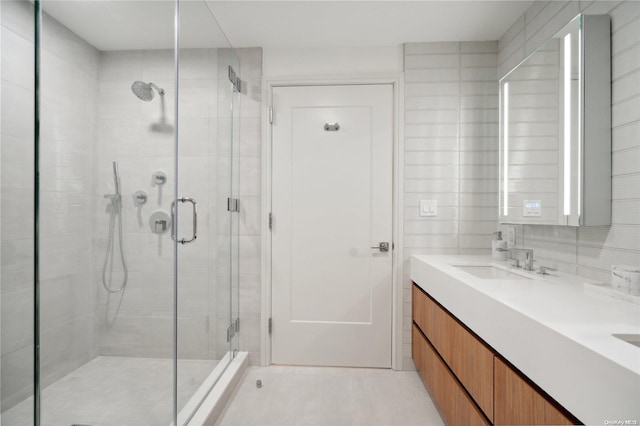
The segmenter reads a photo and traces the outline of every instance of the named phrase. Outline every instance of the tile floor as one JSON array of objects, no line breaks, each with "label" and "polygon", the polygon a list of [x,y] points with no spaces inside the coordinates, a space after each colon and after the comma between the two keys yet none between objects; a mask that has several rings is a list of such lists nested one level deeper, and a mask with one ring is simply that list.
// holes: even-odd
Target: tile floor
[{"label": "tile floor", "polygon": [[[271,366],[271,367],[250,367],[218,421],[216,426],[285,426],[289,425],[328,426],[357,425],[378,426],[444,425],[421,380],[416,372],[371,369]],[[256,380],[262,380],[262,387],[257,389]]]},{"label": "tile floor", "polygon": [[[96,426],[166,426],[171,423],[172,409],[172,390],[173,372],[171,359],[134,358],[120,357],[98,357],[44,389],[42,395],[42,425],[67,426],[77,424]],[[217,364],[215,360],[179,360],[178,404],[181,408]],[[32,413],[33,398],[29,398],[3,413],[1,422],[3,426],[21,426],[33,424]]]}]

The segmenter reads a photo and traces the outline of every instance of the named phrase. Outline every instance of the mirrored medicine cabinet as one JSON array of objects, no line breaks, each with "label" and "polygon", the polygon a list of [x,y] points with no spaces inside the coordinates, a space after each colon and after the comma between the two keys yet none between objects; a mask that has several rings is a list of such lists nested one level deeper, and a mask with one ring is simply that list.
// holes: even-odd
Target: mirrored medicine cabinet
[{"label": "mirrored medicine cabinet", "polygon": [[610,19],[608,15],[579,15],[500,80],[499,219],[501,223],[582,226],[609,225],[611,220],[611,122]]}]

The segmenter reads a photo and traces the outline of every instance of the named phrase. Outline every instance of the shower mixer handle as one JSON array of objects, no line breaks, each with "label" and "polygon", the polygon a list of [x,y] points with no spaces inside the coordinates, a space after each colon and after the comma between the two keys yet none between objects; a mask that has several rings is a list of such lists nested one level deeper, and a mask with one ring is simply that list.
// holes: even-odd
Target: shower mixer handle
[{"label": "shower mixer handle", "polygon": [[172,238],[176,242],[177,235],[177,227],[175,224],[176,202],[184,203],[188,202],[192,204],[193,224],[193,233],[190,239],[183,238],[177,240],[178,243],[184,244],[193,242],[197,237],[197,203],[195,199],[187,197],[182,197],[172,202],[171,209],[171,218],[172,228],[171,232]]}]

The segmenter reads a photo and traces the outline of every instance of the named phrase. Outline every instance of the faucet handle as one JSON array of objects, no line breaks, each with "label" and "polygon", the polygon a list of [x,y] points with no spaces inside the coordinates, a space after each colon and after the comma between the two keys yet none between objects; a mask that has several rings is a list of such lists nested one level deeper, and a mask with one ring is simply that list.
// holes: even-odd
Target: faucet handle
[{"label": "faucet handle", "polygon": [[537,273],[541,275],[549,275],[548,272],[549,271],[557,271],[557,269],[552,267],[548,267],[546,266],[540,265]]},{"label": "faucet handle", "polygon": [[520,267],[520,260],[516,258],[511,258],[510,261],[512,262],[512,266],[518,268]]}]

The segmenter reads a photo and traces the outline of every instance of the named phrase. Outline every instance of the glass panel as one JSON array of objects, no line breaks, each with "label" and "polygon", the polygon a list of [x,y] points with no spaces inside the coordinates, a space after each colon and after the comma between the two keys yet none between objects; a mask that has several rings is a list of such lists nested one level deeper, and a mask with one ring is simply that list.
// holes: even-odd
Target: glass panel
[{"label": "glass panel", "polygon": [[[237,316],[238,270],[238,214],[227,211],[227,197],[239,197],[238,97],[229,78],[229,65],[238,73],[239,60],[203,1],[181,4],[180,79],[176,78],[174,1],[43,1],[40,80],[41,94],[40,132],[39,245],[34,248],[34,5],[27,0],[0,2],[2,119],[1,124],[1,281],[2,421],[5,425],[33,423],[34,409],[34,251],[39,255],[41,300],[40,343],[41,424],[169,424],[183,407],[179,423],[184,423],[212,387],[237,348],[238,336],[231,325]],[[196,202],[198,207],[198,239],[180,246],[172,241],[172,203],[175,199],[178,239],[192,239]],[[176,123],[176,103],[180,114]]]},{"label": "glass panel", "polygon": [[32,423],[34,379],[33,373],[34,333],[34,160],[34,5],[26,1],[2,1],[0,3],[0,22],[1,72],[0,89],[1,96],[0,147],[0,240],[0,295],[1,325],[0,329],[1,373],[1,421],[3,425],[22,425]]},{"label": "glass panel", "polygon": [[173,417],[173,389],[174,247],[170,233],[170,210],[175,186],[173,106],[176,98],[174,66],[174,6],[172,2],[72,1],[49,1],[43,2],[41,84],[40,200],[41,344],[40,380],[42,387],[41,425],[76,424],[169,424]]},{"label": "glass panel", "polygon": [[[232,126],[233,100],[233,86],[229,78],[229,65],[238,73],[236,56],[205,2],[193,1],[180,3],[179,89],[178,130],[178,153],[179,186],[178,197],[188,197],[197,200],[198,212],[197,223],[198,235],[196,240],[178,246],[178,341],[177,386],[178,424],[183,424],[194,412],[209,392],[230,360],[230,341],[233,337],[231,304],[232,256],[232,219],[239,214],[227,211],[227,198],[232,196],[233,131]],[[181,203],[178,214],[178,239],[191,238],[193,230],[192,205]]]},{"label": "glass panel", "polygon": [[[232,214],[231,219],[230,235],[231,241],[231,286],[230,290],[231,316],[234,321],[239,318],[239,292],[240,270],[240,222],[241,212],[244,206],[239,202],[239,211]],[[231,197],[241,200],[240,181],[240,108],[241,96],[239,90],[232,91],[231,113],[232,117],[232,130],[231,145],[232,159],[231,182]],[[241,65],[238,57],[232,49],[230,57],[230,62],[235,70],[238,70],[238,77],[241,77]],[[239,326],[238,331],[233,337],[231,341],[231,352],[234,357],[239,349]],[[246,91],[246,87],[242,87],[242,91]]]}]

